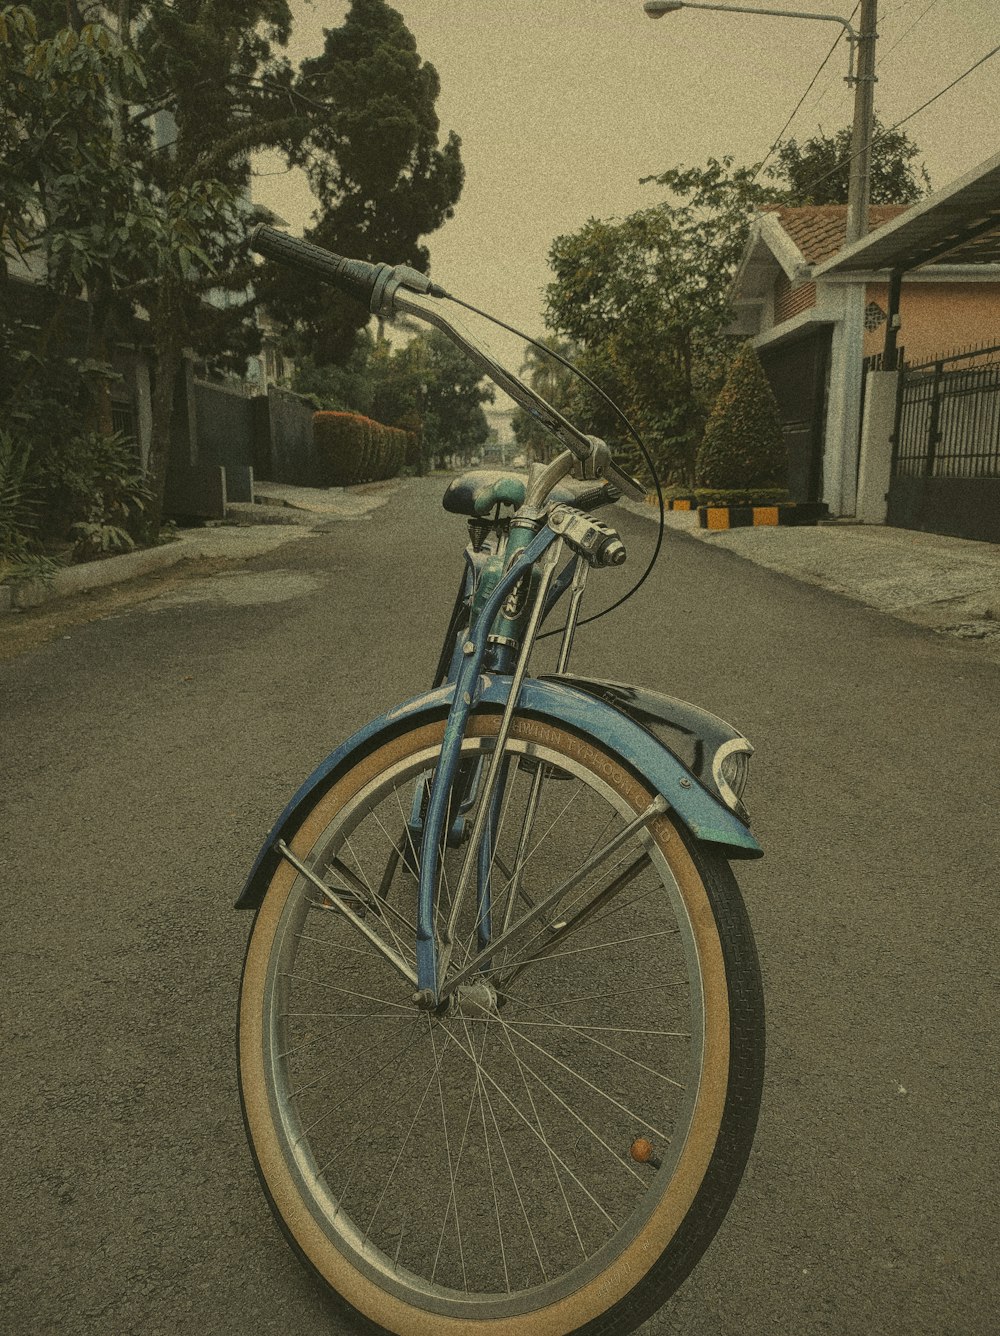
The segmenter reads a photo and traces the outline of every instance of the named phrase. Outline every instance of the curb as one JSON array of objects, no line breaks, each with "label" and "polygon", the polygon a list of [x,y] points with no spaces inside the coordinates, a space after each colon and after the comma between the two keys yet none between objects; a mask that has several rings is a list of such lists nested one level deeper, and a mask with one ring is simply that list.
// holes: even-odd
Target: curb
[{"label": "curb", "polygon": [[[315,531],[310,525],[270,525],[256,526],[220,526],[187,534],[161,546],[59,569],[48,584],[36,580],[0,585],[0,615],[34,608],[55,600],[127,582],[186,561],[217,557],[241,560],[270,551],[272,547],[306,538]],[[255,546],[248,544],[246,536],[259,530],[266,540]],[[231,541],[205,538],[221,532],[242,536]]]},{"label": "curb", "polygon": [[169,567],[193,555],[185,538],[163,546],[125,554],[58,570],[48,583],[36,580],[0,585],[0,613],[29,609],[59,598],[70,596],[137,578],[153,571]]},{"label": "curb", "polygon": [[697,506],[699,527],[712,531],[722,531],[737,527],[764,526],[791,526],[814,525],[828,517],[828,506],[824,503],[796,503],[792,502],[766,506]]},{"label": "curb", "polygon": [[[297,504],[271,490],[266,482],[254,490],[259,500],[265,496],[299,520],[277,523],[215,525],[189,532],[162,546],[137,551],[58,569],[49,582],[29,581],[0,584],[0,616],[40,606],[54,600],[120,584],[189,560],[220,557],[224,559],[243,560],[269,552],[274,547],[306,538],[322,529],[324,519],[358,520],[388,500],[400,480],[394,479],[382,484],[364,485],[383,493],[392,485],[390,492],[367,506],[340,507]],[[237,502],[238,513],[253,512],[254,506]],[[336,494],[343,501],[349,489],[322,489]],[[216,535],[233,534],[231,541]],[[307,493],[318,489],[293,489]]]}]

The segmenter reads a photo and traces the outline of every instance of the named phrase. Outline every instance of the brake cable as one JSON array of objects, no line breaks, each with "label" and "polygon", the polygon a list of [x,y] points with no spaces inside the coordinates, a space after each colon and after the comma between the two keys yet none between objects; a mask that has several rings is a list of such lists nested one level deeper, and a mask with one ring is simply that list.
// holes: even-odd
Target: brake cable
[{"label": "brake cable", "polygon": [[[649,471],[657,498],[659,512],[657,538],[652,554],[643,573],[628,591],[614,602],[599,612],[582,619],[577,626],[583,626],[596,621],[621,606],[639,590],[651,573],[658,559],[665,533],[665,505],[660,481],[650,454],[637,430],[617,404],[591,378],[558,352],[487,312],[449,293],[441,293],[445,298],[484,318],[543,352],[566,367],[592,388],[613,410],[634,438]],[[562,633],[563,628],[557,628],[537,636],[539,640]]]}]

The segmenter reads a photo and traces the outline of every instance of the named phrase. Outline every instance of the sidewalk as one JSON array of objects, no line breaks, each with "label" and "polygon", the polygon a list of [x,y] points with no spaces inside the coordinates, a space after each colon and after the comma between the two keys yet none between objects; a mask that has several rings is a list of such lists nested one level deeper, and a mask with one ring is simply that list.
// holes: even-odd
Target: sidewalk
[{"label": "sidewalk", "polygon": [[[757,564],[840,593],[886,613],[942,633],[988,642],[1000,650],[1000,545],[972,541],[883,526],[836,521],[812,527],[748,527],[716,532],[699,528],[696,513],[667,512],[668,528],[722,548]],[[631,512],[656,521],[657,507],[624,502]]]},{"label": "sidewalk", "polygon": [[155,547],[59,569],[49,584],[38,582],[18,585],[0,584],[0,615],[47,604],[54,600],[108,587],[161,571],[187,560],[210,559],[245,560],[268,552],[276,547],[323,531],[333,522],[361,520],[390,499],[400,482],[394,481],[350,490],[301,488],[263,482],[256,487],[257,503],[233,504],[227,507],[227,520],[199,528],[182,530],[177,540]]}]

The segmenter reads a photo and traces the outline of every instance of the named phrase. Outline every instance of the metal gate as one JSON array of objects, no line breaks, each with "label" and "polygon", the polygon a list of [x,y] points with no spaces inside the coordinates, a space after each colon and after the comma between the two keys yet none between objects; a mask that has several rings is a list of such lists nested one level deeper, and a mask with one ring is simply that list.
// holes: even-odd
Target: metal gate
[{"label": "metal gate", "polygon": [[777,402],[789,462],[788,485],[790,497],[797,502],[819,502],[822,495],[822,473],[831,340],[830,326],[812,330],[795,340],[759,350],[760,359]]},{"label": "metal gate", "polygon": [[892,525],[972,539],[1000,542],[1000,345],[955,355],[904,369],[899,380],[887,522]]}]

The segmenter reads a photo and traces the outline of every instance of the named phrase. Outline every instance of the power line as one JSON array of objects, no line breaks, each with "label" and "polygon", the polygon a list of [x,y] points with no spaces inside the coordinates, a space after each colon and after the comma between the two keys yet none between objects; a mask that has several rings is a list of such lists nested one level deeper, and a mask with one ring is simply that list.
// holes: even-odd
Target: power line
[{"label": "power line", "polygon": [[878,62],[879,67],[891,54],[922,21],[939,0],[930,0],[930,2],[916,19],[906,29],[896,41],[883,53]]},{"label": "power line", "polygon": [[890,127],[879,132],[859,151],[840,160],[828,171],[808,184],[804,189],[804,193],[811,191],[813,187],[821,183],[850,163],[881,140],[905,124],[940,98],[987,61],[1000,52],[1000,43],[976,61],[947,85]]},{"label": "power line", "polygon": [[[771,157],[780,146],[786,132],[814,86],[844,34],[840,33],[834,40],[827,54],[820,64],[804,92],[762,161],[758,166],[750,183],[752,186]],[[860,5],[860,0],[849,18],[852,20]]]},{"label": "power line", "polygon": [[835,39],[823,61],[821,62],[812,79],[762,161],[758,166],[750,183],[752,186],[766,164],[782,143],[785,134],[828,61],[829,61],[841,38],[842,34]]},{"label": "power line", "polygon": [[880,17],[880,22],[884,22],[887,19],[895,16],[902,10],[909,7],[915,0],[900,0],[900,2],[892,8],[885,12]]},{"label": "power line", "polygon": [[[811,109],[813,116],[825,100],[834,85],[833,83],[828,83],[814,103]],[[853,22],[854,19],[860,8],[860,0],[858,0],[847,22]]]}]

